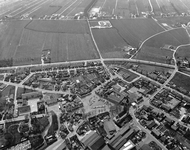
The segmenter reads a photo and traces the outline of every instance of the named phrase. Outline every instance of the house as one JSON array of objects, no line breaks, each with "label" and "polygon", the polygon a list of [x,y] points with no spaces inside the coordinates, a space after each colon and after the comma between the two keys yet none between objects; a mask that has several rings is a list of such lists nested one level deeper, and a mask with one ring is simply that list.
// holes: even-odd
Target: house
[{"label": "house", "polygon": [[159,137],[160,139],[160,134],[161,134],[158,130],[154,128],[151,133],[153,135],[158,139]]},{"label": "house", "polygon": [[172,110],[171,109],[169,106],[162,104],[161,107],[164,111],[168,112]]},{"label": "house", "polygon": [[165,120],[167,124],[171,125],[175,122],[173,120],[167,117],[166,116]]},{"label": "house", "polygon": [[84,137],[81,141],[85,147],[87,147],[91,150],[98,150],[102,149],[105,145],[105,143],[104,138],[96,133],[97,132],[92,131]]},{"label": "house", "polygon": [[108,95],[107,99],[113,103],[117,104],[121,103],[124,99],[125,98],[124,95],[120,94],[122,93],[117,93],[113,92],[112,93]]},{"label": "house", "polygon": [[116,128],[114,122],[111,120],[108,120],[104,121],[104,128],[107,134],[110,135],[114,134],[116,132]]},{"label": "house", "polygon": [[107,145],[106,145],[100,150],[111,150],[109,146]]},{"label": "house", "polygon": [[167,140],[168,139],[164,136],[163,136],[160,138],[161,142],[165,144]]},{"label": "house", "polygon": [[156,121],[151,120],[153,121],[151,121],[147,124],[147,128],[150,130],[156,126],[158,125],[154,122]]},{"label": "house", "polygon": [[174,129],[172,130],[177,131],[178,130],[178,126],[177,126],[173,124],[171,127],[171,129]]}]

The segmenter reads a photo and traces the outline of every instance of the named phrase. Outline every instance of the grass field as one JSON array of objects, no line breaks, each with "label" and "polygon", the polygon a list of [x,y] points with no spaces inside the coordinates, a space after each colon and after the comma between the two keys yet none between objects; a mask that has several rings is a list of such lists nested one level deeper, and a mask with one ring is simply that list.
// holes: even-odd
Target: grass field
[{"label": "grass field", "polygon": [[178,49],[175,56],[176,56],[176,58],[180,57],[183,58],[187,58],[190,62],[190,45],[186,46],[185,46],[178,48]]},{"label": "grass field", "polygon": [[40,64],[41,60],[42,50],[48,49],[52,52],[50,54],[51,62],[60,62],[65,61],[78,60],[93,59],[98,58],[98,54],[96,50],[92,41],[86,21],[81,21],[71,20],[69,21],[63,20],[45,21],[39,20],[41,21],[31,21],[33,22],[25,21],[20,21],[10,22],[4,23],[3,27],[1,31],[0,40],[0,59],[9,58],[13,58],[13,65]]},{"label": "grass field", "polygon": [[136,56],[137,59],[152,61],[154,62],[167,63],[167,58],[172,58],[173,52],[170,50],[165,49],[161,49],[162,46],[163,48],[165,44],[176,46],[176,47],[183,44],[188,44],[189,42],[189,38],[185,30],[186,29],[180,28],[176,29],[175,29],[162,33],[151,38],[145,42],[141,49]]},{"label": "grass field", "polygon": [[190,91],[190,83],[189,80],[190,82],[190,77],[185,75],[178,72],[177,72],[171,81],[178,87],[182,87],[188,91]]}]

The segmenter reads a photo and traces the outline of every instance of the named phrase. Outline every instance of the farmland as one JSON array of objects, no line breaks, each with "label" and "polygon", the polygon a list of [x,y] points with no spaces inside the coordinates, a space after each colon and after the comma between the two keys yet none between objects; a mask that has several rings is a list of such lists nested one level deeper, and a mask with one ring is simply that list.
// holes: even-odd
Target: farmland
[{"label": "farmland", "polygon": [[164,0],[108,0],[98,0],[94,7],[97,8],[101,8],[100,11],[105,13],[107,15],[117,15],[121,16],[125,18],[130,18],[131,16],[131,14],[136,16],[138,17],[142,17],[143,13],[146,12],[154,12],[155,15],[158,16],[162,14],[175,14],[188,13],[189,8],[188,7],[190,4],[187,0],[180,0],[182,1],[176,0],[172,0],[168,1]]},{"label": "farmland", "polygon": [[166,59],[170,58],[171,59],[173,55],[173,52],[169,50],[158,49],[158,48],[144,46],[140,51],[135,58],[137,59],[150,61],[155,62],[164,63],[168,63],[170,62]]},{"label": "farmland", "polygon": [[190,45],[186,46],[185,46],[178,48],[178,49],[175,56],[176,56],[177,59],[178,57],[181,58],[188,58],[186,59],[190,60]]},{"label": "farmland", "polygon": [[161,48],[164,47],[166,45],[171,45],[175,47],[176,47],[183,44],[188,44],[189,42],[189,38],[185,30],[186,29],[181,28],[175,29],[174,29],[157,35],[153,37],[146,41],[138,53],[136,57],[138,59],[147,60],[157,62],[167,63],[167,59],[171,59],[173,54],[174,53],[170,50]]},{"label": "farmland", "polygon": [[[124,19],[120,20],[110,20],[111,23],[113,27],[108,29],[92,29],[92,32],[98,46],[103,57],[107,58],[116,57],[126,57],[126,55],[123,50],[125,46],[132,45],[130,46],[138,48],[141,42],[143,41],[150,36],[159,32],[163,31],[163,29],[159,26],[151,19],[142,19],[138,20],[132,19]],[[93,26],[97,25],[96,21],[91,21],[91,26]]]},{"label": "farmland", "polygon": [[164,30],[151,19],[141,19],[137,20],[133,19],[124,19],[122,20],[111,20],[110,22],[112,23],[113,27],[115,27],[124,39],[127,40],[130,45],[134,47],[138,47],[140,42],[144,41],[148,37],[160,32]]},{"label": "farmland", "polygon": [[176,29],[170,30],[166,32],[159,34],[153,37],[144,43],[145,46],[153,47],[157,47],[158,48],[162,47],[166,44],[170,45],[177,46],[184,44],[188,44],[189,42],[189,38],[184,28],[178,28]]},{"label": "farmland", "polygon": [[92,29],[92,32],[97,44],[100,51],[101,51],[101,55],[105,58],[122,57],[123,57],[124,53],[122,51],[123,47],[128,45],[124,39],[118,34],[116,29],[110,28],[112,29]]},{"label": "farmland", "polygon": [[[36,64],[41,63],[41,59],[42,51],[43,50],[47,49],[51,51],[50,57],[52,62],[68,61],[75,60],[81,60],[98,58],[98,55],[95,49],[92,41],[85,21],[50,21],[46,22],[42,21],[34,21],[30,22],[26,21],[16,21],[14,22],[8,22],[4,25],[5,30],[2,31],[1,38],[1,59],[6,58],[13,58],[13,65]],[[6,39],[4,37],[6,33]]]},{"label": "farmland", "polygon": [[182,87],[188,91],[190,91],[190,82],[186,82],[190,80],[190,77],[178,72],[177,72],[171,81],[178,87]]}]

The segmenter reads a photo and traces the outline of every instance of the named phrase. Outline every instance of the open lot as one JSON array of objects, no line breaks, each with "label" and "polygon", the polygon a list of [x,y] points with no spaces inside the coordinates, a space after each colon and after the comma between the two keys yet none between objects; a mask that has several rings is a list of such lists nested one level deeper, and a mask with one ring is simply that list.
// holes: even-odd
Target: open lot
[{"label": "open lot", "polygon": [[190,81],[190,77],[185,75],[178,72],[177,72],[171,81],[178,87],[182,87],[188,91],[190,91],[190,82],[187,81]]},{"label": "open lot", "polygon": [[38,20],[40,21],[31,21],[33,22],[25,21],[21,21],[7,22],[3,23],[0,38],[0,43],[1,41],[0,47],[1,51],[0,52],[0,59],[8,59],[13,58],[13,65],[36,64],[41,63],[41,59],[42,51],[46,49],[50,50],[50,54],[51,62],[55,62],[77,60],[81,60],[98,58],[98,55],[96,51],[93,43],[89,34],[89,30],[86,21],[80,21],[72,20],[68,21],[64,20],[48,21],[44,21]]}]

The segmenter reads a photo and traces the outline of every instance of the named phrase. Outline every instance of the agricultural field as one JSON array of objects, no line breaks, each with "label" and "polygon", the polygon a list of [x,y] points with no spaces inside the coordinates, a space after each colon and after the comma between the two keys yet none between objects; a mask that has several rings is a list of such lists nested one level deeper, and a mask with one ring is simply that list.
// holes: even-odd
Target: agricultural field
[{"label": "agricultural field", "polygon": [[147,38],[155,34],[163,31],[163,27],[162,29],[155,21],[151,19],[146,19],[147,18],[143,19],[130,19],[114,20],[110,20],[111,23],[113,27],[117,29],[118,32],[129,44],[130,45],[134,47],[138,47],[140,43],[144,41]]},{"label": "agricultural field", "polygon": [[135,58],[137,59],[150,61],[154,62],[165,63],[169,63],[171,62],[167,59],[170,59],[171,61],[173,54],[173,52],[169,50],[165,50],[152,47],[148,47],[144,46],[138,53],[136,57]]},{"label": "agricultural field", "polygon": [[52,21],[46,20],[33,20],[24,28],[27,29],[34,31],[40,32],[55,33],[63,33],[78,34],[82,34],[86,33],[89,34],[88,26],[86,21],[76,20],[50,20]]},{"label": "agricultural field", "polygon": [[186,82],[189,81],[190,81],[190,77],[178,72],[177,72],[173,78],[172,78],[171,82],[173,82],[177,87],[181,87],[187,90],[188,91],[190,91],[190,82]]},{"label": "agricultural field", "polygon": [[125,39],[122,38],[118,33],[116,29],[112,28],[108,29],[92,29],[92,32],[98,47],[101,53],[102,57],[107,58],[113,58],[115,57],[120,58],[124,57],[124,53],[123,51],[124,47],[128,45],[128,43],[126,43]]},{"label": "agricultural field", "polygon": [[183,28],[175,28],[177,29],[170,30],[163,33],[157,35],[151,38],[143,44],[146,46],[159,48],[162,47],[167,44],[168,45],[177,46],[185,44],[188,44],[190,42],[189,37],[185,29]]},{"label": "agricultural field", "polygon": [[184,46],[179,48],[178,49],[175,56],[177,58],[187,58],[190,62],[190,45],[186,45],[188,46]]},{"label": "agricultural field", "polygon": [[132,13],[134,15],[135,15],[138,17],[142,17],[142,15],[146,12],[154,12],[155,15],[158,16],[162,14],[177,14],[188,13],[190,9],[188,6],[190,6],[190,2],[187,2],[187,0],[180,0],[182,1],[176,0],[172,0],[168,1],[164,0],[98,0],[96,4],[95,3],[94,8],[100,8],[100,12],[102,12],[108,15],[116,15],[121,16],[125,18],[130,18]]},{"label": "agricultural field", "polygon": [[147,65],[142,64],[138,65],[138,68],[147,72],[152,72],[157,71],[161,72],[165,74],[166,73],[171,71],[169,70],[173,71],[169,68],[161,67],[153,65]]},{"label": "agricultural field", "polygon": [[[146,38],[159,32],[163,31],[164,30],[151,19],[141,19],[137,20],[133,19],[123,19],[121,20],[110,20],[111,23],[113,27],[112,28],[96,29],[92,28],[92,32],[98,47],[103,57],[110,58],[117,57],[122,58],[126,58],[127,56],[125,51],[124,53],[124,48],[129,45],[133,47],[138,48],[141,42],[143,42]],[[96,21],[91,21],[90,23],[91,27],[94,26],[98,25]]]},{"label": "agricultural field", "polygon": [[176,29],[174,29],[157,35],[153,37],[146,41],[140,50],[135,57],[136,59],[145,60],[156,62],[165,63],[170,63],[170,61],[169,60],[173,58],[173,51],[166,49],[162,48],[166,45],[171,45],[175,47],[180,46],[178,45],[188,44],[189,42],[189,38],[185,30],[186,29],[180,28]]},{"label": "agricultural field", "polygon": [[151,10],[151,6],[149,2],[149,0],[136,0],[136,5],[138,9],[138,12],[142,13],[143,12],[150,12]]},{"label": "agricultural field", "polygon": [[1,32],[0,38],[1,46],[0,44],[1,52],[0,50],[1,59],[9,59],[13,58],[13,65],[37,64],[41,63],[41,56],[43,50],[50,50],[50,54],[51,62],[57,62],[77,60],[81,60],[98,58],[98,54],[95,49],[94,45],[92,41],[86,21],[75,21],[77,20],[69,21],[63,20],[61,21],[58,20],[54,21],[25,21],[5,22],[3,26],[3,30]]}]

